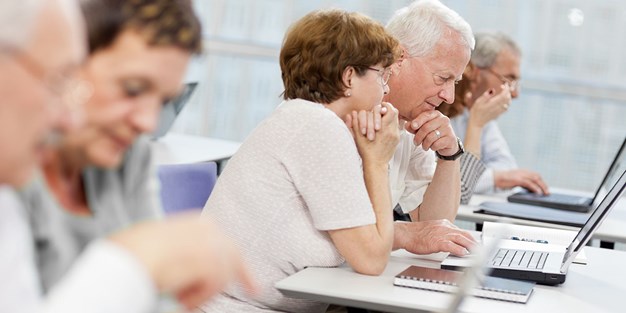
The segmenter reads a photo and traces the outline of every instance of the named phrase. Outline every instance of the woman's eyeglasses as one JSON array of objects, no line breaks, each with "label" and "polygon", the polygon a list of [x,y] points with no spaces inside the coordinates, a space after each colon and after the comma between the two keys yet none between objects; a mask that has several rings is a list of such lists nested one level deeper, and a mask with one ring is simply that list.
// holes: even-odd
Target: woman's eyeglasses
[{"label": "woman's eyeglasses", "polygon": [[381,84],[383,87],[388,85],[388,82],[392,74],[392,70],[391,67],[387,67],[383,69],[379,69],[371,67],[366,67],[366,69],[378,72],[380,75],[381,80]]}]

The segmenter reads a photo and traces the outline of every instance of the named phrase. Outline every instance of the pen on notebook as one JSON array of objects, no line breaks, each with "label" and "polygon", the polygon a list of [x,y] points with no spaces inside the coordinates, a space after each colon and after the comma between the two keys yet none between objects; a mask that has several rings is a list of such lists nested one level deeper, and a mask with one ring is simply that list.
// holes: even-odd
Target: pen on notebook
[{"label": "pen on notebook", "polygon": [[513,236],[509,238],[512,240],[523,241],[528,242],[532,242],[539,243],[548,244],[548,240],[536,239],[523,238],[521,237]]}]

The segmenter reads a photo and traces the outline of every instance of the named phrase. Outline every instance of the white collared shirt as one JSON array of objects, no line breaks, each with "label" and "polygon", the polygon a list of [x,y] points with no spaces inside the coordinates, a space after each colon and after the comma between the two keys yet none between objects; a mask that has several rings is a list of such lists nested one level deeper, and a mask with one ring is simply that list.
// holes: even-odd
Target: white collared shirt
[{"label": "white collared shirt", "polygon": [[404,122],[401,122],[399,126],[401,130],[400,140],[393,157],[390,162],[389,175],[389,179],[391,187],[392,206],[393,208],[399,203],[404,213],[408,213],[414,210],[422,203],[424,195],[428,186],[433,178],[436,167],[436,157],[433,151],[424,151],[421,146],[416,146],[413,142],[414,135],[404,130]]}]

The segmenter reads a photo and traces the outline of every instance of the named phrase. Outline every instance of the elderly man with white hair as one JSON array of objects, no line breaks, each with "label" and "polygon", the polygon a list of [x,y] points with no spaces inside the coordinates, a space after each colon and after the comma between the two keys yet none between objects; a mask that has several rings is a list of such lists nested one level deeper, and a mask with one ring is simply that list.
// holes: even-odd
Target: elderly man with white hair
[{"label": "elderly man with white hair", "polygon": [[398,109],[401,124],[406,131],[402,132],[400,141],[390,165],[389,171],[393,206],[399,205],[403,212],[410,215],[412,222],[396,222],[394,248],[402,248],[415,253],[424,254],[443,251],[464,256],[475,242],[469,233],[460,229],[453,224],[460,201],[460,158],[464,152],[462,144],[455,134],[448,118],[435,109],[442,103],[454,102],[455,86],[469,61],[474,44],[474,39],[470,25],[454,11],[435,0],[420,0],[397,11],[387,25],[387,30],[399,40],[403,50],[402,59],[393,66],[393,73],[389,81],[390,93],[384,98]]},{"label": "elderly man with white hair", "polygon": [[451,119],[451,123],[456,133],[462,138],[467,149],[482,160],[486,169],[477,181],[474,191],[478,193],[487,193],[514,188],[519,186],[539,194],[549,194],[548,187],[539,174],[526,169],[519,168],[511,151],[497,124],[496,119],[508,110],[511,100],[519,97],[519,89],[521,51],[517,44],[507,34],[483,32],[475,34],[476,48],[472,53],[470,62],[463,75],[463,83],[457,86],[457,98],[453,104],[440,105],[439,110]]},{"label": "elderly man with white hair", "polygon": [[[132,313],[147,312],[153,309],[159,293],[171,294],[190,309],[221,290],[225,284],[238,276],[246,285],[251,286],[238,255],[231,244],[210,224],[198,218],[184,217],[171,221],[145,223],[119,232],[92,244],[63,279],[46,296],[42,296],[33,256],[33,241],[23,210],[9,186],[20,187],[28,181],[39,159],[43,158],[51,131],[65,131],[73,127],[70,109],[81,105],[76,102],[85,90],[76,75],[76,69],[86,54],[84,26],[76,0],[32,0],[0,1],[0,277],[0,312],[22,313],[127,312]],[[182,244],[194,241],[194,245]]]}]

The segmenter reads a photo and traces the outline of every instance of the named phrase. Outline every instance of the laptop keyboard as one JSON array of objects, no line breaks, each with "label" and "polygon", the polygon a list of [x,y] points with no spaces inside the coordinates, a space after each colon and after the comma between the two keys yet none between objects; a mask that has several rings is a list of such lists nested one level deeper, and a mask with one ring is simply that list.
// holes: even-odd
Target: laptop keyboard
[{"label": "laptop keyboard", "polygon": [[522,250],[504,249],[501,248],[491,261],[491,266],[502,268],[518,268],[539,269],[537,270],[543,269],[549,252],[543,252]]}]

